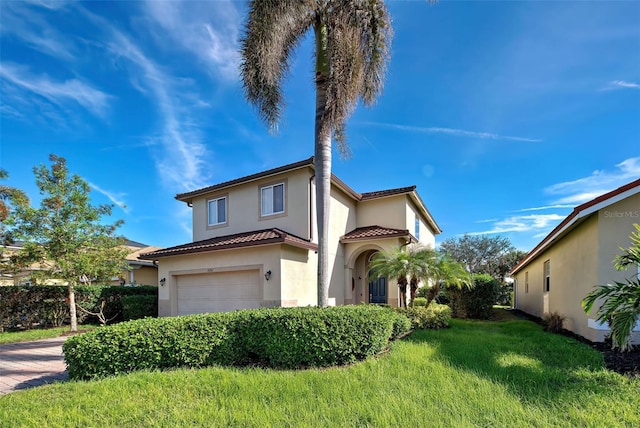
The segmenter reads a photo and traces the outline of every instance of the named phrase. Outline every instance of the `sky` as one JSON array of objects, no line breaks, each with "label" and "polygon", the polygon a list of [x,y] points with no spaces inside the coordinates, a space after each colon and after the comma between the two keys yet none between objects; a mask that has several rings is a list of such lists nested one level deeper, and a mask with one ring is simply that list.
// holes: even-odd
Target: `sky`
[{"label": "sky", "polygon": [[[640,2],[439,1],[388,1],[395,34],[383,92],[373,107],[358,106],[346,125],[351,158],[344,158],[334,149],[333,172],[356,191],[365,192],[414,185],[442,230],[436,241],[468,234],[508,237],[518,249],[530,250],[579,204],[640,177]],[[36,205],[39,200],[32,167],[48,163],[50,153],[66,158],[69,169],[90,183],[93,204],[114,204],[113,215],[104,221],[125,220],[118,232],[132,240],[163,247],[191,242],[191,209],[173,198],[177,194],[309,158],[313,154],[314,106],[312,35],[301,42],[284,85],[287,104],[276,134],[270,132],[244,97],[238,73],[240,40],[247,11],[244,1],[0,1],[0,165],[11,177],[4,184],[24,189]]]}]

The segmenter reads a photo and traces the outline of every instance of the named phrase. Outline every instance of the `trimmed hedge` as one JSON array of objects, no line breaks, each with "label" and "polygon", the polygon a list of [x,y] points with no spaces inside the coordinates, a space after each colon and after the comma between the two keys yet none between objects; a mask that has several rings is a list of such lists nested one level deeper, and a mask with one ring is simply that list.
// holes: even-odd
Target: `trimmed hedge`
[{"label": "trimmed hedge", "polygon": [[[5,286],[0,288],[0,331],[5,328],[13,328],[19,325],[27,329],[32,328],[35,323],[46,326],[60,326],[69,318],[68,295],[67,286]],[[76,303],[90,312],[99,312],[101,300],[107,301],[104,310],[107,320],[115,316],[114,322],[121,321],[123,309],[121,301],[122,296],[141,295],[149,295],[157,297],[157,287],[148,286],[134,287],[112,286],[75,286]],[[96,322],[93,316],[89,315],[81,310],[77,310],[78,323]]]},{"label": "trimmed hedge", "polygon": [[276,308],[193,315],[168,318],[147,318],[99,328],[91,332],[69,338],[63,347],[70,379],[90,379],[145,369],[163,369],[177,367],[200,367],[212,365],[237,365],[256,364],[276,368],[324,367],[345,364],[364,359],[379,352],[386,347],[394,332],[394,324],[399,317],[391,310],[370,305],[323,308]]},{"label": "trimmed hedge", "polygon": [[411,328],[416,329],[438,329],[447,328],[450,326],[451,314],[451,308],[445,305],[442,305],[432,302],[428,308],[422,306],[418,306],[406,308],[396,308],[397,312],[404,315],[411,323]]},{"label": "trimmed hedge", "polygon": [[122,296],[120,300],[122,307],[122,317],[125,321],[138,319],[148,317],[157,317],[158,313],[158,299],[157,295],[134,295]]},{"label": "trimmed hedge", "polygon": [[452,309],[452,315],[459,318],[488,319],[492,316],[493,312],[492,308],[499,294],[500,285],[494,278],[486,274],[473,274],[473,287],[460,289],[450,288],[446,290],[447,296],[450,300],[450,305]]}]

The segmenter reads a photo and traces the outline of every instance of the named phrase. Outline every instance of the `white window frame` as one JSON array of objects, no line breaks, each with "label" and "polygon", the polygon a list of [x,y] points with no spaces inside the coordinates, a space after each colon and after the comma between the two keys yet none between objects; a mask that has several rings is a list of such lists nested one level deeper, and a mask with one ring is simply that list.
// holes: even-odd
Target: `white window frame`
[{"label": "white window frame", "polygon": [[[209,227],[213,227],[227,224],[228,218],[228,200],[227,196],[223,196],[207,200],[207,224]],[[224,217],[225,215],[224,221],[218,221],[218,214],[219,212],[218,203],[224,200]],[[215,209],[216,217],[215,222],[212,222],[211,215],[211,207],[212,203],[216,203],[216,211]]]},{"label": "white window frame", "polygon": [[[260,213],[261,217],[267,217],[277,215],[286,214],[286,182],[280,182],[260,187]],[[275,211],[275,200],[274,196],[275,192],[274,189],[280,186],[282,187],[282,211]],[[272,206],[268,207],[265,204],[266,198],[264,197],[265,193],[263,192],[271,190],[271,199],[270,197],[271,205]],[[267,211],[265,208],[269,208]]]},{"label": "white window frame", "polygon": [[545,293],[549,293],[550,291],[550,260],[546,260],[543,265],[543,292]]}]

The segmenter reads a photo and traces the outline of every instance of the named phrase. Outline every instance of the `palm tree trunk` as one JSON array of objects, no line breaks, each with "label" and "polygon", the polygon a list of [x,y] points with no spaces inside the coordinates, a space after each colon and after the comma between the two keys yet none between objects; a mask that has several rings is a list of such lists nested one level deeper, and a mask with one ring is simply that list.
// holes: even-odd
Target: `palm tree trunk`
[{"label": "palm tree trunk", "polygon": [[330,203],[331,167],[331,129],[325,125],[326,96],[329,67],[326,52],[326,29],[318,18],[314,27],[316,42],[316,76],[315,80],[316,88],[315,142],[315,148],[314,159],[316,179],[316,204],[318,235],[318,269],[317,273],[318,305],[325,308],[328,304],[329,275],[328,268],[328,242]]}]

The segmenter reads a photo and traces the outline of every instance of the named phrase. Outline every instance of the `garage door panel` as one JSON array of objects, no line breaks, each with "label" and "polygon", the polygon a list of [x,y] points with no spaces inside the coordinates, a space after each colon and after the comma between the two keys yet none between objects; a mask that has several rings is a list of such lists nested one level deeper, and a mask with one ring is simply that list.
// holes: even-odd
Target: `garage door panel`
[{"label": "garage door panel", "polygon": [[259,308],[261,306],[262,296],[259,270],[234,271],[177,276],[178,315],[197,313],[231,311],[230,310]]}]

